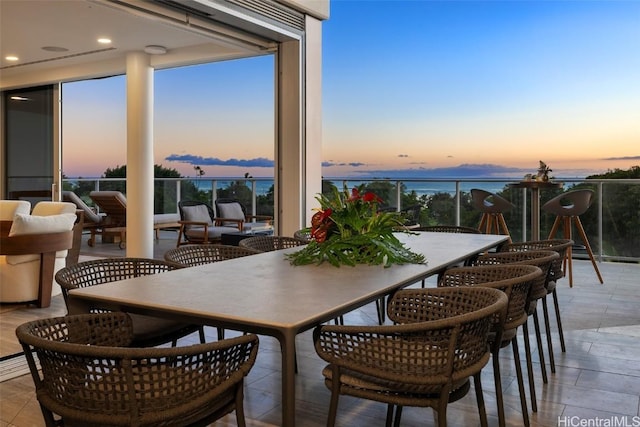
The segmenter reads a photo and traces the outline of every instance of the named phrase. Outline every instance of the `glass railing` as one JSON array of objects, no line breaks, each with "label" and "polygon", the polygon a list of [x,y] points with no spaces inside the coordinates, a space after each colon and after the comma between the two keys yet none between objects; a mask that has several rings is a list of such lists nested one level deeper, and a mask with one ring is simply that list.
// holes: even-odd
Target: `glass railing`
[{"label": "glass railing", "polygon": [[[518,180],[508,179],[377,179],[332,178],[323,181],[323,191],[329,191],[332,185],[340,188],[344,185],[350,188],[362,184],[382,198],[385,208],[417,214],[416,220],[422,225],[450,224],[477,227],[481,216],[471,203],[470,190],[475,187],[499,194],[512,202],[515,207],[504,215],[513,241],[521,241],[530,235],[530,196],[527,189],[512,188],[508,185]],[[565,184],[561,188],[543,189],[540,193],[540,206],[562,192],[582,188],[595,190],[595,198],[589,210],[580,217],[594,253],[599,260],[610,260],[640,262],[640,179],[609,180],[557,179]],[[216,198],[232,198],[240,200],[251,214],[258,215],[274,215],[273,179],[267,178],[204,178],[159,178],[155,180],[154,213],[177,213],[179,200],[201,200],[213,205]],[[88,192],[95,190],[116,190],[127,193],[124,179],[102,179],[64,179],[64,189],[76,192],[87,204],[92,205]],[[546,239],[556,217],[542,211],[540,215],[540,236]],[[584,244],[574,230],[573,238],[576,243],[575,257],[585,257]]]}]

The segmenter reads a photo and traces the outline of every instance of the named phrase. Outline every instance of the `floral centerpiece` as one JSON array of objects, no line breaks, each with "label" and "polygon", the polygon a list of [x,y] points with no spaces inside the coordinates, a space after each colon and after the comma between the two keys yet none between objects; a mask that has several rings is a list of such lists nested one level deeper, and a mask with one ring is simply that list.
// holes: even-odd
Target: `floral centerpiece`
[{"label": "floral centerpiece", "polygon": [[310,232],[311,242],[302,249],[287,256],[293,265],[320,264],[326,261],[335,266],[345,265],[354,266],[358,264],[382,265],[388,267],[394,264],[419,263],[425,262],[424,256],[411,251],[393,234],[402,228],[403,219],[399,212],[380,212],[378,205],[382,200],[372,192],[363,192],[363,186],[355,187],[350,193],[345,185],[343,192],[335,188],[331,196],[321,195],[316,198],[322,207],[312,216]]}]

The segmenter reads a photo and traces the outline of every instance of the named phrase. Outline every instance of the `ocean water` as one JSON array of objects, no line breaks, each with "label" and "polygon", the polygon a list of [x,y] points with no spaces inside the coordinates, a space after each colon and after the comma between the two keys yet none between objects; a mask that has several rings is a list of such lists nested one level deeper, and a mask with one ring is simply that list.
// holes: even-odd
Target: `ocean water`
[{"label": "ocean water", "polygon": [[[405,188],[405,192],[415,191],[418,197],[425,195],[432,195],[438,193],[447,193],[454,196],[456,190],[456,186],[454,181],[402,181]],[[499,192],[503,190],[507,184],[517,181],[515,178],[503,181],[491,181],[487,182],[480,180],[476,182],[461,182],[460,187],[461,191],[468,192],[473,188],[481,188],[490,192]],[[266,195],[273,184],[273,180],[256,180],[256,191],[257,195]],[[211,191],[211,181],[206,179],[199,179],[193,183],[202,191]],[[238,180],[232,180],[226,181],[217,179],[216,182],[217,188],[225,188]],[[350,180],[345,183],[350,188],[370,182],[365,180],[360,181]],[[326,179],[340,188],[343,184],[343,179]],[[391,182],[395,185],[396,181],[391,179]],[[251,185],[249,181],[247,185]]]}]

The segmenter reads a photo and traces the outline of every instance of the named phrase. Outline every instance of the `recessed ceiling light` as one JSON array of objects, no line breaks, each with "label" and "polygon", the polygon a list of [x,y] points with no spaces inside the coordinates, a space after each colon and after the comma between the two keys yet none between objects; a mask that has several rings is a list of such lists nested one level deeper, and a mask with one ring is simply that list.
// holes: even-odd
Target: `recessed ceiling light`
[{"label": "recessed ceiling light", "polygon": [[6,60],[11,61],[18,61],[19,58],[17,56],[13,55],[9,55],[5,57]]},{"label": "recessed ceiling light", "polygon": [[112,42],[111,39],[107,38],[100,38],[96,41],[101,44],[110,44]]},{"label": "recessed ceiling light", "polygon": [[69,49],[63,47],[55,46],[45,46],[40,49],[51,52],[67,52]]},{"label": "recessed ceiling light", "polygon": [[163,46],[155,45],[149,45],[144,48],[144,52],[149,54],[158,55],[165,54],[167,53],[167,49]]},{"label": "recessed ceiling light", "polygon": [[26,101],[30,100],[29,98],[20,96],[11,96],[10,98],[11,100],[20,101]]}]

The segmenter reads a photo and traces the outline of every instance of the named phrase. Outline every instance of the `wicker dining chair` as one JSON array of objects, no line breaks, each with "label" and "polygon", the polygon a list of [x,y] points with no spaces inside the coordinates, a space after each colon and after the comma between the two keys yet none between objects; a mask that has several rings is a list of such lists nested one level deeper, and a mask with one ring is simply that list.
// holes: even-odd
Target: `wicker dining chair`
[{"label": "wicker dining chair", "polygon": [[[549,250],[557,252],[559,256],[552,264],[546,284],[546,288],[547,296],[551,294],[553,301],[558,335],[561,346],[561,351],[566,353],[566,348],[563,331],[558,297],[556,289],[557,281],[565,276],[566,266],[566,259],[569,250],[572,246],[574,242],[569,239],[546,239],[542,240],[512,243],[505,245],[500,248],[501,251],[522,251]],[[542,303],[550,367],[551,371],[555,374],[555,359],[553,351],[553,345],[550,326],[550,321],[547,298],[540,299]]]},{"label": "wicker dining chair", "polygon": [[[182,267],[176,264],[154,259],[121,257],[123,258],[109,258],[87,261],[63,268],[56,273],[55,280],[61,287],[64,300],[68,310],[70,309],[70,290],[143,276],[166,272]],[[133,324],[134,336],[133,345],[137,347],[151,347],[171,342],[174,347],[179,339],[195,332],[199,332],[200,342],[205,342],[204,330],[202,326],[190,324],[173,320],[131,313]],[[91,312],[99,312],[104,310],[95,309]]]},{"label": "wicker dining chair", "polygon": [[184,267],[188,267],[212,263],[256,254],[261,252],[256,250],[239,246],[210,244],[197,244],[193,245],[188,245],[168,250],[164,255],[165,261],[178,264]]},{"label": "wicker dining chair", "polygon": [[423,226],[411,229],[411,231],[439,232],[452,233],[480,234],[482,234],[480,230],[476,228],[464,226],[448,225],[437,225],[433,226]]},{"label": "wicker dining chair", "polygon": [[535,266],[519,264],[456,267],[446,270],[438,283],[438,287],[465,286],[474,286],[489,287],[503,291],[508,299],[507,309],[500,316],[495,318],[494,329],[490,337],[492,348],[492,357],[498,414],[499,426],[504,427],[506,423],[502,390],[500,369],[498,353],[500,349],[511,344],[512,348],[524,425],[528,427],[530,424],[518,347],[517,338],[517,328],[527,322],[527,305],[532,284],[542,275],[541,269]]},{"label": "wicker dining chair", "polygon": [[308,244],[308,241],[300,239],[294,237],[265,235],[259,235],[257,236],[249,237],[240,241],[239,246],[256,250],[262,252],[266,252],[299,246]]},{"label": "wicker dining chair", "polygon": [[311,233],[311,229],[309,228],[303,228],[305,229],[301,229],[294,232],[293,237],[297,239],[304,240],[308,242],[312,241]]},{"label": "wicker dining chair", "polygon": [[453,288],[445,289],[400,289],[389,301],[388,316],[398,324],[377,326],[355,326],[325,325],[314,329],[315,349],[319,356],[329,364],[323,371],[326,386],[332,391],[327,426],[335,426],[339,395],[349,395],[388,404],[386,425],[389,427],[395,417],[395,426],[399,425],[403,406],[430,407],[437,412],[438,426],[447,426],[447,404],[465,396],[470,389],[470,377],[473,377],[481,425],[487,425],[480,375],[482,368],[488,363],[490,356],[488,338],[493,318],[506,307],[507,299],[503,292],[488,288]]},{"label": "wicker dining chair", "polygon": [[[15,332],[23,348],[36,389],[36,395],[47,427],[62,426],[177,426],[205,426],[235,410],[238,426],[245,426],[243,403],[243,382],[255,362],[258,348],[258,336],[250,334],[231,339],[182,347],[164,347],[142,348],[129,347],[134,337],[132,320],[125,312],[109,312],[40,319],[20,325]],[[34,351],[37,356],[41,369],[35,364]]]},{"label": "wicker dining chair", "polygon": [[[527,305],[527,315],[533,319],[542,377],[544,384],[548,382],[543,348],[542,343],[542,338],[537,311],[537,301],[545,298],[547,294],[546,289],[546,283],[549,277],[549,273],[553,262],[559,258],[558,253],[553,251],[520,251],[516,252],[508,252],[488,253],[481,255],[472,261],[472,266],[511,264],[521,264],[534,265],[541,269],[542,273],[532,284]],[[531,403],[533,412],[537,412],[537,404],[530,342],[529,338],[528,321],[522,324],[525,349]]]}]

